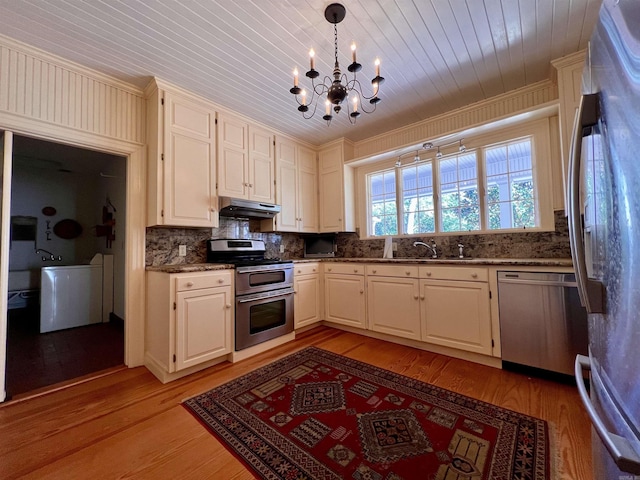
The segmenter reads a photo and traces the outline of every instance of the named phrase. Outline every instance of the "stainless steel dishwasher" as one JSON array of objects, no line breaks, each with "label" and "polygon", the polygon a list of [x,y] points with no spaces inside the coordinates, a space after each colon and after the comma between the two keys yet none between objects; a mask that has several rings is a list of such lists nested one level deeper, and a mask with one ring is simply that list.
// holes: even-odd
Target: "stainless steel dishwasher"
[{"label": "stainless steel dishwasher", "polygon": [[503,362],[509,362],[565,374],[573,375],[576,354],[588,355],[587,313],[579,301],[575,274],[531,272],[498,271],[498,293],[502,358]]}]

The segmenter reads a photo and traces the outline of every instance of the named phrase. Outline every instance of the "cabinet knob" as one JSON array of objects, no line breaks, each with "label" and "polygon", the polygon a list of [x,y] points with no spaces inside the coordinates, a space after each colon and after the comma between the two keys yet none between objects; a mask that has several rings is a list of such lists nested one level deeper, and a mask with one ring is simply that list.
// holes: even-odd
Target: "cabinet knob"
[{"label": "cabinet knob", "polygon": [[414,296],[414,300],[415,298],[417,300],[419,297],[416,293]]},{"label": "cabinet knob", "polygon": [[294,291],[293,293],[296,294],[299,292],[295,290]]},{"label": "cabinet knob", "polygon": [[407,276],[409,276],[411,272],[408,270],[405,272]]},{"label": "cabinet knob", "polygon": [[373,271],[372,269],[372,273],[375,273],[373,274],[377,273],[377,271],[375,268]]},{"label": "cabinet knob", "polygon": [[342,220],[342,218],[338,218],[338,221],[341,222]]},{"label": "cabinet knob", "polygon": [[361,288],[360,293],[363,294],[364,292],[363,288],[362,290]]},{"label": "cabinet knob", "polygon": [[224,279],[220,278],[219,280],[218,278],[218,283],[221,284],[223,284],[224,283]]},{"label": "cabinet knob", "polygon": [[224,306],[228,309],[230,309],[231,308],[231,304],[227,304]]},{"label": "cabinet knob", "polygon": [[424,294],[423,296],[422,294],[420,297],[421,300],[424,300],[425,298]]},{"label": "cabinet knob", "polygon": [[330,267],[326,270],[331,271],[332,271],[332,268]]},{"label": "cabinet knob", "polygon": [[247,185],[251,188],[253,187],[253,184],[251,184]]},{"label": "cabinet knob", "polygon": [[356,268],[354,268],[354,273],[358,273],[358,269]]},{"label": "cabinet knob", "polygon": [[193,282],[187,282],[186,286],[188,287],[192,287],[194,285]]},{"label": "cabinet knob", "polygon": [[432,274],[430,271],[427,271],[426,274],[429,278]]},{"label": "cabinet knob", "polygon": [[478,276],[478,274],[477,273],[473,273],[471,274],[472,278],[477,278]]},{"label": "cabinet knob", "polygon": [[313,268],[312,271],[315,272],[316,272],[316,268]]}]

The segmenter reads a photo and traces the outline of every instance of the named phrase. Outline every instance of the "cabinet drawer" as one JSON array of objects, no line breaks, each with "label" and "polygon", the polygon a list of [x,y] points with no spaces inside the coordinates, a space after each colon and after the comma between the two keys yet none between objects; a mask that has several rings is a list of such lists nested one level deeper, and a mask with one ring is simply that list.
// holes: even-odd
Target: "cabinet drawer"
[{"label": "cabinet drawer", "polygon": [[486,268],[468,267],[427,266],[419,267],[420,278],[427,279],[458,280],[473,281],[488,282],[488,271]]},{"label": "cabinet drawer", "polygon": [[176,291],[188,291],[198,289],[232,285],[231,284],[232,273],[229,271],[220,271],[216,272],[202,272],[198,274],[188,274],[176,276]]},{"label": "cabinet drawer", "polygon": [[376,264],[374,265],[366,265],[366,271],[367,275],[380,276],[412,278],[418,278],[419,269],[418,266],[412,265],[380,265]]},{"label": "cabinet drawer", "polygon": [[294,275],[298,276],[303,275],[316,274],[320,272],[320,267],[319,263],[306,263],[302,264],[294,264]]},{"label": "cabinet drawer", "polygon": [[324,272],[334,274],[348,274],[363,275],[365,271],[365,265],[356,263],[327,263],[324,267]]}]

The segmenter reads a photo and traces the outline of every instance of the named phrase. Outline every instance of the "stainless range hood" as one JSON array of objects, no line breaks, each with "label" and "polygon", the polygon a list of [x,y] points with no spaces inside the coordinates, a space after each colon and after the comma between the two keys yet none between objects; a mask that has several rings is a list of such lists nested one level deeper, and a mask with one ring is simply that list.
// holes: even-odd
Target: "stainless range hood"
[{"label": "stainless range hood", "polygon": [[281,211],[280,205],[228,197],[219,197],[219,214],[223,216],[241,218],[260,218],[265,219],[272,218]]}]

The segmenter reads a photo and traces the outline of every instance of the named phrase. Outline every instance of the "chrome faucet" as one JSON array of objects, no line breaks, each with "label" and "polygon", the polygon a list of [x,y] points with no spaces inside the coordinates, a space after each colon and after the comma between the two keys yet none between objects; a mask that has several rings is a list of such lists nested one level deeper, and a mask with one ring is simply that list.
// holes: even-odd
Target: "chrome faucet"
[{"label": "chrome faucet", "polygon": [[[47,260],[53,261],[57,260],[54,254],[44,249],[38,249],[34,252],[37,254],[45,253],[46,254],[50,257],[47,259],[46,255],[41,257],[42,261],[47,261]],[[57,258],[58,261],[62,261],[62,258],[59,254]]]},{"label": "chrome faucet", "polygon": [[421,246],[423,246],[430,250],[431,254],[431,258],[438,258],[437,253],[436,244],[434,240],[431,240],[432,244],[432,245],[419,241],[415,241],[413,244],[414,247]]}]

